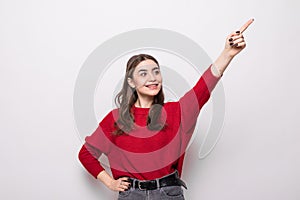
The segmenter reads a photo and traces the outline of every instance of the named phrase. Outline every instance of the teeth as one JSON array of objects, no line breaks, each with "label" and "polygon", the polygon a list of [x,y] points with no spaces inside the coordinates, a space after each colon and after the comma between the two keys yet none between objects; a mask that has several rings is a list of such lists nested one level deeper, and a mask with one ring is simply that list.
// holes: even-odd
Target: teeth
[{"label": "teeth", "polygon": [[153,86],[158,86],[158,84],[153,84],[149,85],[146,85],[146,87]]}]

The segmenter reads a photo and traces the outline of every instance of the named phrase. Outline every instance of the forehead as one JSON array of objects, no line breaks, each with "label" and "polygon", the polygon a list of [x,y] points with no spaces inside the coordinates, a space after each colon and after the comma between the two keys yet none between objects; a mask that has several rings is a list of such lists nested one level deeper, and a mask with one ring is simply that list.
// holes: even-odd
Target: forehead
[{"label": "forehead", "polygon": [[152,60],[148,59],[146,60],[145,60],[141,62],[136,66],[136,70],[134,71],[137,71],[141,69],[152,69],[156,67],[158,67],[158,65]]}]

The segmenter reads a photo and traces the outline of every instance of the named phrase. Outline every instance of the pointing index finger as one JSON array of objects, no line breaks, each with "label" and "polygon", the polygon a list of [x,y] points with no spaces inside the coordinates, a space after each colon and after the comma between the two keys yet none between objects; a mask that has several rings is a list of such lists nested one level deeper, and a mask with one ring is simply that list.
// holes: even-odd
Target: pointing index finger
[{"label": "pointing index finger", "polygon": [[247,29],[250,24],[253,24],[251,23],[255,20],[253,18],[249,20],[239,29],[240,33],[242,33]]}]

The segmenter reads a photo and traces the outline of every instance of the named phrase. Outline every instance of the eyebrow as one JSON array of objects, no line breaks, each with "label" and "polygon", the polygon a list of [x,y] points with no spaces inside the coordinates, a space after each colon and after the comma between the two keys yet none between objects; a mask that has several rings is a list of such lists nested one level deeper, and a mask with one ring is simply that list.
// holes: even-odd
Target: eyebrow
[{"label": "eyebrow", "polygon": [[[148,70],[145,69],[142,69],[138,70],[138,72],[143,72]],[[159,67],[155,67],[151,70],[153,71],[159,69]]]},{"label": "eyebrow", "polygon": [[145,69],[142,69],[138,70],[138,72],[143,72],[148,70]]}]

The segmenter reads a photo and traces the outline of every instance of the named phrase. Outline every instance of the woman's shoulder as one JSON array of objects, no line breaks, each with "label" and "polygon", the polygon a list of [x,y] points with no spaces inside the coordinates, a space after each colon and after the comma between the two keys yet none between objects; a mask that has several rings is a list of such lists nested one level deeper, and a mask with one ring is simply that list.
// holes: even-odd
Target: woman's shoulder
[{"label": "woman's shoulder", "polygon": [[163,106],[166,111],[174,111],[178,109],[179,107],[179,102],[177,101],[169,101],[163,104],[165,105]]},{"label": "woman's shoulder", "polygon": [[115,109],[110,110],[103,118],[100,122],[99,125],[103,125],[101,126],[114,123],[118,118],[119,114],[119,109],[117,108],[113,108]]}]

